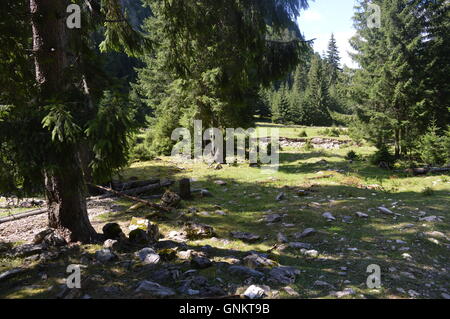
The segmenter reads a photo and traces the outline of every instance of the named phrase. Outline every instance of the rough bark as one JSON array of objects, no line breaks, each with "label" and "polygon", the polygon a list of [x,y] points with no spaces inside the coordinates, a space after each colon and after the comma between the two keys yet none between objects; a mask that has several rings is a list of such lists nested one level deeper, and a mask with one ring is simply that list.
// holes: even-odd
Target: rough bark
[{"label": "rough bark", "polygon": [[[33,37],[33,48],[35,64],[35,75],[40,91],[40,102],[45,103],[64,97],[66,91],[73,84],[69,82],[66,71],[76,56],[71,53],[68,45],[71,34],[66,25],[66,9],[70,1],[64,0],[30,0],[30,8]],[[44,169],[45,184],[48,206],[49,226],[63,231],[70,241],[91,242],[95,236],[95,231],[91,225],[87,213],[85,194],[85,184],[76,146],[58,152],[55,147],[54,154],[49,155],[50,168]]]}]

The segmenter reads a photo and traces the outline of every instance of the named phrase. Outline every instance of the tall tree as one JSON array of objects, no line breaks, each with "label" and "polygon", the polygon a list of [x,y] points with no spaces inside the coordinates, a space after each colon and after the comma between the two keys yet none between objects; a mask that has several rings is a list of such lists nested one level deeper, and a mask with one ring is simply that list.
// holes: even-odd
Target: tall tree
[{"label": "tall tree", "polygon": [[341,58],[339,52],[339,51],[335,37],[333,33],[332,33],[329,41],[327,50],[325,58],[329,66],[330,74],[330,85],[334,85],[337,82],[338,78],[338,73],[340,69],[340,62]]}]

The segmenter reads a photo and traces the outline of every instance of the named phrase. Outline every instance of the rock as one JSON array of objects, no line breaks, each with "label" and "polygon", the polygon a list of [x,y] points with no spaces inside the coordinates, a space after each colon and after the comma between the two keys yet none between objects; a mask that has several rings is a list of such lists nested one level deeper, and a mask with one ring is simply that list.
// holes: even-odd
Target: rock
[{"label": "rock", "polygon": [[289,245],[290,248],[299,249],[310,249],[312,247],[311,244],[298,242],[290,242]]},{"label": "rock", "polygon": [[450,299],[450,295],[445,293],[442,293],[441,295],[443,299]]},{"label": "rock", "polygon": [[230,233],[233,238],[243,241],[243,242],[252,243],[256,242],[260,240],[260,237],[261,236],[246,232],[232,232]]},{"label": "rock", "polygon": [[45,237],[50,234],[54,232],[54,229],[48,228],[40,232],[35,235],[33,240],[32,243],[33,244],[35,245],[40,244],[43,242]]},{"label": "rock", "polygon": [[285,292],[291,296],[295,297],[299,297],[300,296],[298,292],[297,292],[292,288],[288,286],[282,288]]},{"label": "rock", "polygon": [[411,255],[407,253],[403,253],[402,255],[402,259],[403,258],[407,260],[412,260],[412,256]]},{"label": "rock", "polygon": [[104,263],[113,261],[118,260],[118,256],[113,253],[110,249],[104,249],[96,251],[95,256],[96,259],[101,262]]},{"label": "rock", "polygon": [[249,268],[244,266],[240,266],[234,265],[228,268],[230,273],[234,275],[240,276],[251,277],[263,277],[264,275],[263,273]]},{"label": "rock", "polygon": [[141,229],[135,229],[129,233],[129,238],[130,242],[139,245],[147,245],[150,241],[150,240],[147,234],[148,233]]},{"label": "rock", "polygon": [[212,261],[205,257],[194,257],[191,262],[191,263],[195,268],[200,269],[204,269],[208,268],[212,266]]},{"label": "rock", "polygon": [[103,233],[106,239],[120,239],[123,233],[121,228],[119,224],[115,223],[107,223],[109,224],[105,224],[102,229],[103,231]]},{"label": "rock", "polygon": [[186,238],[193,240],[210,238],[215,236],[214,230],[212,226],[207,225],[192,223],[187,223],[183,230],[186,234]]},{"label": "rock", "polygon": [[35,245],[29,244],[25,244],[13,248],[12,250],[12,254],[17,257],[27,257],[32,255],[39,254],[43,252],[45,246],[42,244]]},{"label": "rock", "polygon": [[116,251],[118,250],[120,245],[118,241],[117,240],[109,239],[105,241],[103,245],[103,248],[113,250],[111,251]]},{"label": "rock", "polygon": [[313,228],[308,228],[303,231],[304,232],[294,234],[294,237],[297,239],[299,239],[307,237],[312,235],[318,232]]},{"label": "rock", "polygon": [[159,228],[157,224],[153,223],[147,219],[133,217],[130,222],[129,229],[131,231],[137,230],[139,229],[147,233],[148,241],[153,242],[154,242],[158,241],[160,237]]},{"label": "rock", "polygon": [[170,297],[175,295],[175,291],[167,287],[161,285],[155,282],[149,281],[143,281],[139,283],[137,288],[135,292],[138,293],[146,293],[151,295],[151,296],[163,298],[166,297]]},{"label": "rock", "polygon": [[330,289],[335,289],[335,287],[331,284],[328,283],[324,281],[323,281],[318,280],[314,282],[314,286],[325,287],[332,288]]},{"label": "rock", "polygon": [[181,201],[181,197],[176,193],[173,192],[169,190],[167,190],[163,195],[161,199],[161,205],[165,207],[171,208],[175,208],[178,207]]},{"label": "rock", "polygon": [[319,252],[316,250],[309,250],[303,249],[302,248],[301,253],[304,255],[308,257],[315,258],[317,258],[319,256]]},{"label": "rock", "polygon": [[421,294],[417,292],[411,289],[412,290],[408,290],[408,293],[411,298],[419,297],[420,295]]},{"label": "rock", "polygon": [[357,212],[354,214],[360,218],[368,218],[369,216],[370,215],[361,212]]},{"label": "rock", "polygon": [[202,189],[200,192],[201,197],[213,197],[212,193],[205,189]]},{"label": "rock", "polygon": [[189,260],[193,258],[193,250],[187,250],[185,251],[181,251],[177,252],[177,255],[179,259],[184,260]]},{"label": "rock", "polygon": [[322,216],[328,220],[329,221],[334,221],[337,219],[329,212],[327,212],[322,215]]},{"label": "rock", "polygon": [[288,243],[288,239],[287,236],[282,233],[278,233],[277,236],[277,241],[280,243]]},{"label": "rock", "polygon": [[248,287],[246,291],[244,292],[244,296],[250,299],[261,299],[265,296],[265,292],[264,289],[254,285],[253,285],[249,287]]},{"label": "rock", "polygon": [[436,216],[430,216],[422,218],[418,219],[421,221],[430,222],[442,222],[442,219]]},{"label": "rock", "polygon": [[298,269],[291,267],[282,266],[274,268],[269,272],[269,280],[273,282],[285,285],[287,285],[295,283],[296,277],[296,275],[300,274],[300,272]]},{"label": "rock", "polygon": [[278,194],[276,198],[276,201],[280,201],[284,199],[285,198],[285,194],[286,193],[282,192]]},{"label": "rock", "polygon": [[248,267],[252,269],[267,268],[272,268],[278,266],[278,263],[272,260],[260,255],[256,254],[252,254],[248,256],[246,256],[243,260],[243,264]]},{"label": "rock", "polygon": [[186,242],[188,240],[186,232],[171,231],[167,236],[170,239],[179,242]]},{"label": "rock", "polygon": [[415,280],[416,278],[412,273],[406,272],[400,272],[400,276],[401,275],[410,279]]},{"label": "rock", "polygon": [[282,220],[282,216],[278,214],[272,214],[265,217],[266,222],[271,223],[276,223],[281,221]]},{"label": "rock", "polygon": [[392,211],[384,207],[378,207],[377,209],[382,213],[386,215],[395,215]]},{"label": "rock", "polygon": [[224,181],[220,180],[217,180],[213,182],[217,185],[224,186],[228,184]]},{"label": "rock", "polygon": [[11,269],[2,273],[0,273],[0,282],[1,282],[22,273],[26,271],[26,269],[24,268],[13,268],[15,269]]},{"label": "rock", "polygon": [[357,293],[351,288],[347,288],[342,291],[340,291],[333,294],[338,298],[341,298],[347,296],[354,295]]},{"label": "rock", "polygon": [[342,220],[343,223],[348,223],[348,224],[352,223],[352,217],[350,216],[344,216]]},{"label": "rock", "polygon": [[161,257],[151,248],[147,248],[149,247],[145,248],[144,248],[137,252],[136,253],[135,255],[139,257],[139,258],[144,264],[149,265],[155,265],[159,263],[161,259]]}]

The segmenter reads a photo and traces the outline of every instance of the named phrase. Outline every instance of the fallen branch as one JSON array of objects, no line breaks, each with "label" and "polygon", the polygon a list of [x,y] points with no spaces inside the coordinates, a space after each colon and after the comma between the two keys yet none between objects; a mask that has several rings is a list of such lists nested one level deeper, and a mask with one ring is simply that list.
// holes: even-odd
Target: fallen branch
[{"label": "fallen branch", "polygon": [[47,213],[47,209],[41,209],[37,210],[32,210],[27,212],[15,214],[2,218],[0,218],[0,224],[16,220],[24,218],[42,214]]},{"label": "fallen branch", "polygon": [[406,169],[405,172],[407,173],[411,173],[414,175],[424,175],[430,173],[441,173],[448,172],[450,171],[450,167],[439,168],[433,167],[429,167],[427,168],[418,168]]},{"label": "fallen branch", "polygon": [[117,181],[112,181],[112,188],[115,190],[120,191],[124,191],[135,188],[143,187],[152,184],[156,184],[160,182],[160,180],[158,179],[151,179],[149,180],[137,181],[125,182],[125,183]]},{"label": "fallen branch", "polygon": [[[145,204],[145,205],[163,212],[168,212],[171,210],[170,209],[154,203],[129,195],[124,192],[120,192],[109,188],[97,185],[92,185],[91,183],[92,186],[104,191],[115,194],[115,195],[129,199],[133,201],[139,202]],[[161,183],[160,188],[162,185]]]}]

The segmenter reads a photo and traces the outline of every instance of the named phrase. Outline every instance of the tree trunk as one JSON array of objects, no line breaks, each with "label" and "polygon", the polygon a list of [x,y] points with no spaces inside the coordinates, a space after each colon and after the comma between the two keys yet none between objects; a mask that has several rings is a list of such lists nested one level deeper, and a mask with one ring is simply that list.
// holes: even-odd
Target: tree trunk
[{"label": "tree trunk", "polygon": [[[30,7],[33,36],[33,47],[35,66],[36,80],[39,86],[41,103],[53,103],[64,98],[67,91],[73,84],[68,81],[74,80],[65,73],[70,64],[74,62],[76,55],[69,52],[69,38],[72,32],[66,26],[66,9],[70,1],[64,0],[30,0]],[[49,156],[48,163],[51,168],[46,168],[44,173],[45,177],[45,184],[49,213],[49,226],[63,231],[70,241],[91,242],[95,236],[95,232],[88,219],[85,195],[85,184],[76,146],[60,148],[55,146],[54,151]]]}]

